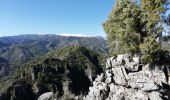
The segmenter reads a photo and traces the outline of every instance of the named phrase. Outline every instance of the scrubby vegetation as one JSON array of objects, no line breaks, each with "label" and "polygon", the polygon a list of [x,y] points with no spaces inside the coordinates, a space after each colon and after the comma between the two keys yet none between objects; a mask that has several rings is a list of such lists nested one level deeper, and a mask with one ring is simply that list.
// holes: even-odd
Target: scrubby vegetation
[{"label": "scrubby vegetation", "polygon": [[[45,92],[52,91],[54,92],[56,97],[60,98],[64,97],[69,94],[72,95],[83,95],[87,93],[92,81],[96,78],[97,74],[101,73],[103,70],[101,63],[102,64],[103,57],[99,54],[87,49],[87,48],[76,46],[70,46],[72,47],[67,47],[63,49],[61,49],[57,51],[52,51],[47,54],[47,55],[33,59],[33,60],[23,65],[16,71],[14,75],[9,78],[5,83],[0,85],[1,91],[5,96],[10,95],[11,99],[12,98],[14,97],[20,99],[19,92],[16,96],[12,93],[14,93],[18,91],[16,87],[17,85],[21,86],[23,91],[25,91],[25,89],[30,89],[31,92],[28,92],[24,94],[27,95],[31,95],[32,98],[36,98],[41,94]],[[26,88],[28,84],[29,88]],[[6,99],[4,100],[8,100],[10,99]],[[2,91],[7,91],[5,92]]]}]

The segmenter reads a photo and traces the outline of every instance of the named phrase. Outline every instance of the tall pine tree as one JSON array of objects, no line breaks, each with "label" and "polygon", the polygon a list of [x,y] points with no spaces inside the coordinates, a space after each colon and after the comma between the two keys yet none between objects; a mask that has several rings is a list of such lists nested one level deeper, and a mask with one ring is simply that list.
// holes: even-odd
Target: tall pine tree
[{"label": "tall pine tree", "polygon": [[140,28],[140,8],[133,2],[130,1],[132,0],[117,0],[115,5],[108,19],[103,25],[106,32],[110,49],[110,51],[112,54],[129,53],[134,53],[139,51],[140,36],[139,32]]},{"label": "tall pine tree", "polygon": [[144,63],[147,63],[159,60],[159,55],[161,51],[161,47],[157,40],[161,35],[163,27],[162,26],[162,17],[160,17],[164,14],[166,5],[167,4],[167,0],[139,0],[137,1],[141,3],[141,5],[137,4],[138,3],[133,1],[135,0],[116,0],[116,3],[112,10],[112,11],[109,16],[107,21],[103,24],[105,32],[106,32],[111,53],[114,54],[128,53],[133,54],[140,54],[141,58]]}]

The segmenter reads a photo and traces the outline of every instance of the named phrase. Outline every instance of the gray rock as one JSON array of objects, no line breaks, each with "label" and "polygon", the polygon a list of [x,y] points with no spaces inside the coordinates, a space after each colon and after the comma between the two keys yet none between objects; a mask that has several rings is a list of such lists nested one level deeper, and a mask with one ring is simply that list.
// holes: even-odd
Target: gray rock
[{"label": "gray rock", "polygon": [[133,61],[137,63],[141,62],[140,61],[140,57],[139,56],[135,56],[134,58],[133,56]]},{"label": "gray rock", "polygon": [[106,77],[105,83],[109,83],[108,84],[113,82],[113,78],[112,75],[113,75],[111,71],[107,70],[106,73],[107,79]]},{"label": "gray rock", "polygon": [[[139,62],[139,57],[135,57],[134,56],[133,61],[130,62],[129,57],[126,53],[125,55],[118,55],[116,59],[116,57],[112,57],[108,59],[107,58],[106,68],[106,72],[98,76],[97,77],[93,83],[93,86],[89,88],[89,93],[84,98],[84,100],[163,100],[163,97],[169,99],[170,96],[165,93],[166,94],[161,94],[161,90],[165,88],[162,83],[166,84],[168,86],[169,81],[167,76],[170,71],[164,66],[149,64],[145,65],[141,65]],[[167,94],[170,93],[170,89],[166,88],[166,90]]]},{"label": "gray rock", "polygon": [[124,68],[122,67],[118,67],[120,68],[116,68],[112,69],[112,72],[114,76],[113,78],[116,85],[117,84],[125,86],[127,85],[126,76],[125,77],[126,73],[125,71],[124,73]]},{"label": "gray rock", "polygon": [[139,70],[141,66],[138,62],[129,62],[131,63],[126,63],[126,64],[125,68],[132,72],[134,72],[139,71]]},{"label": "gray rock", "polygon": [[36,67],[34,66],[31,70],[31,75],[33,82],[36,78]]},{"label": "gray rock", "polygon": [[38,97],[38,100],[51,100],[49,99],[53,96],[53,92],[48,92],[44,93]]},{"label": "gray rock", "polygon": [[118,55],[117,58],[117,63],[118,61],[121,65],[122,64],[124,60],[127,64],[130,60],[129,59],[130,55],[126,54],[120,54],[122,55]]},{"label": "gray rock", "polygon": [[153,92],[149,93],[149,99],[152,100],[164,100],[160,97],[163,96],[158,92]]},{"label": "gray rock", "polygon": [[161,66],[156,66],[156,65],[154,66],[155,68],[151,70],[147,69],[148,68],[152,66],[147,65],[142,67],[148,67],[139,72],[131,73],[128,74],[129,79],[128,80],[128,85],[129,85],[133,88],[137,88],[144,91],[158,90],[159,88],[158,84],[159,85],[161,86],[162,84],[160,83],[164,82],[162,83],[167,83],[166,81],[166,77],[164,71],[158,68]]},{"label": "gray rock", "polygon": [[107,68],[118,67],[116,66],[126,63],[124,62],[128,63],[130,61],[129,56],[128,54],[121,54],[123,55],[119,55],[116,57],[112,57],[107,59],[106,68],[109,69]]},{"label": "gray rock", "polygon": [[110,57],[112,58],[108,58],[106,64],[106,68],[111,68],[112,66],[112,62],[116,62],[115,59],[117,57]]}]

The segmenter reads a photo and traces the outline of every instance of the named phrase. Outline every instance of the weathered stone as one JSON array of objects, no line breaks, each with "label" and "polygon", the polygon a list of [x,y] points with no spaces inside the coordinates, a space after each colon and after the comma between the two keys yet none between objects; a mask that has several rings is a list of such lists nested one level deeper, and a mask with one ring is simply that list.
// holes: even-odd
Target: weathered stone
[{"label": "weathered stone", "polygon": [[104,82],[105,80],[105,75],[102,73],[103,74],[99,75],[98,76],[95,80],[97,82]]},{"label": "weathered stone", "polygon": [[126,64],[125,68],[129,70],[127,71],[134,72],[139,71],[139,70],[141,66],[138,62],[129,62],[131,63],[126,63]]},{"label": "weathered stone", "polygon": [[34,67],[36,66],[32,67],[31,71],[31,75],[33,82],[36,78],[36,67]]},{"label": "weathered stone", "polygon": [[122,64],[124,60],[127,64],[129,61],[129,55],[127,54],[120,54],[122,55],[118,55],[117,58],[117,63],[118,61],[121,65]]},{"label": "weathered stone", "polygon": [[108,59],[107,60],[106,67],[107,69],[110,68],[118,66],[116,65],[121,65],[125,63],[126,61],[126,63],[130,62],[129,57],[129,55],[127,54],[121,54],[123,55],[119,55],[116,57],[112,57]]},{"label": "weathered stone", "polygon": [[154,82],[151,78],[150,76],[149,78],[149,74],[141,72],[136,72],[138,73],[131,73],[127,76],[129,77],[128,84],[130,86],[133,88],[135,88],[145,91],[156,90],[160,89],[159,88]]},{"label": "weathered stone", "polygon": [[141,62],[140,61],[140,60],[139,56],[135,56],[134,58],[133,56],[133,61],[137,63]]},{"label": "weathered stone", "polygon": [[150,92],[152,93],[148,93],[150,94],[148,95],[150,100],[164,100],[160,97],[163,96],[158,92]]},{"label": "weathered stone", "polygon": [[127,83],[125,75],[126,74],[123,70],[123,68],[119,67],[121,68],[114,68],[112,71],[112,72],[114,76],[113,78],[115,83],[121,85],[125,85],[123,86],[127,85]]},{"label": "weathered stone", "polygon": [[116,57],[110,57],[112,58],[108,58],[106,64],[106,68],[111,68],[112,66],[112,62],[114,62],[115,58]]},{"label": "weathered stone", "polygon": [[105,83],[107,83],[108,84],[113,82],[113,81],[112,77],[108,77],[105,81]]},{"label": "weathered stone", "polygon": [[38,97],[38,100],[51,100],[49,99],[53,96],[53,92],[48,92],[44,93]]},{"label": "weathered stone", "polygon": [[[107,97],[104,96],[106,96],[105,93],[106,95],[108,90],[107,89],[107,84],[103,82],[100,83],[94,84],[94,86],[95,88],[90,87],[89,90],[90,90],[89,95],[90,96],[88,96],[84,99],[93,100],[102,100]],[[95,95],[95,96],[94,97],[94,95]]]},{"label": "weathered stone", "polygon": [[[140,65],[139,62],[139,57],[134,57],[132,62],[129,62],[129,56],[127,55],[118,55],[118,57],[117,58],[113,57],[107,60],[107,65],[106,72],[98,76],[94,82],[93,81],[93,86],[89,88],[89,92],[87,96],[84,97],[84,100],[163,100],[163,98],[165,98],[169,99],[168,96],[170,97],[167,93],[170,93],[170,89],[164,87],[163,84],[166,84],[168,87],[168,74],[169,70],[165,66],[146,64],[148,65]],[[166,93],[162,94],[161,90],[163,89],[165,93],[166,90]]]}]

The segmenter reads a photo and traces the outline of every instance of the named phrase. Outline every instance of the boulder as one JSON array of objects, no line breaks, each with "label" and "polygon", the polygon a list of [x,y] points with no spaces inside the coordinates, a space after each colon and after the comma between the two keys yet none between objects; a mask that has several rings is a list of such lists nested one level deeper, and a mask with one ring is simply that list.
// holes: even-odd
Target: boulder
[{"label": "boulder", "polygon": [[131,73],[127,76],[129,77],[128,84],[130,86],[133,88],[139,89],[143,91],[150,91],[153,90],[151,91],[158,90],[159,89],[158,85],[155,84],[154,80],[150,79],[152,78],[148,76],[150,74],[139,72],[137,73]]},{"label": "boulder", "polygon": [[[126,74],[124,67],[114,68],[112,69],[113,76],[112,76],[114,80],[115,84],[123,85],[123,86],[126,86],[127,85]],[[113,77],[114,76],[114,77]]]},{"label": "boulder", "polygon": [[51,100],[49,99],[53,96],[53,92],[48,92],[44,93],[38,97],[38,100]]},{"label": "boulder", "polygon": [[107,59],[106,68],[110,68],[115,67],[122,64],[128,63],[130,61],[129,56],[128,54],[121,54],[123,55],[119,55],[116,57],[112,57]]}]

